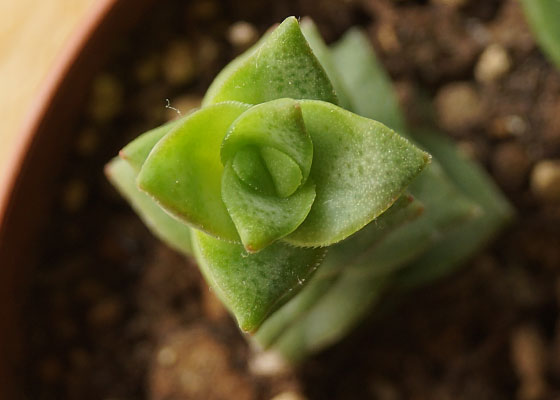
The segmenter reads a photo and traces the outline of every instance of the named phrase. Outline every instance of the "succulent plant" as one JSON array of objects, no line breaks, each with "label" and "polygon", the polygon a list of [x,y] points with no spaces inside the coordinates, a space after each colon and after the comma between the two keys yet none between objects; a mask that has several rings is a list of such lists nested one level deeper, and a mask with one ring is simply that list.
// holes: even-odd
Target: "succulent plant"
[{"label": "succulent plant", "polygon": [[[353,29],[329,49],[310,20],[300,23],[291,16],[230,64],[218,76],[208,90],[200,109],[141,135],[122,150],[106,167],[108,177],[157,236],[174,248],[196,260],[205,279],[256,344],[281,353],[287,360],[298,361],[341,338],[373,307],[382,295],[397,293],[446,274],[486,242],[511,215],[511,209],[480,168],[460,155],[450,143],[432,133],[410,136],[388,80],[363,34]],[[435,155],[430,165],[430,156],[421,146]]]}]

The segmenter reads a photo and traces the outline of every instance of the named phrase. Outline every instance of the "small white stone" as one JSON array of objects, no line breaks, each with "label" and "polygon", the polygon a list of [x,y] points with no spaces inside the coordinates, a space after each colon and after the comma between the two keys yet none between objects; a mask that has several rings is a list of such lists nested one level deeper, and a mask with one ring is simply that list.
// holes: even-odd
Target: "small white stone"
[{"label": "small white stone", "polygon": [[172,85],[178,85],[185,84],[192,80],[195,74],[195,61],[189,43],[182,41],[179,41],[172,43],[164,54],[162,60],[162,70],[166,80]]},{"label": "small white stone", "polygon": [[253,355],[249,362],[249,369],[253,374],[263,376],[268,376],[281,375],[289,372],[290,368],[289,365],[280,354],[272,351],[256,351]]},{"label": "small white stone", "polygon": [[510,70],[511,66],[511,59],[505,48],[498,44],[491,44],[482,53],[475,67],[475,77],[479,82],[488,83],[498,80]]},{"label": "small white stone", "polygon": [[536,196],[548,202],[560,204],[560,159],[556,160],[544,160],[535,165],[531,174],[531,187]]},{"label": "small white stone", "polygon": [[273,397],[271,400],[306,400],[306,397],[305,397],[301,394],[297,392],[291,391],[287,391],[279,394]]},{"label": "small white stone", "polygon": [[177,354],[171,347],[167,346],[160,349],[157,355],[157,359],[158,363],[162,366],[167,367],[171,366],[176,363],[177,359]]},{"label": "small white stone", "polygon": [[439,124],[445,129],[451,131],[459,131],[467,129],[480,123],[484,116],[484,108],[482,100],[475,86],[467,82],[455,82],[446,85],[441,88],[436,95],[435,103]]},{"label": "small white stone", "polygon": [[235,23],[229,28],[228,35],[228,39],[233,46],[242,47],[246,47],[250,45],[255,42],[258,36],[258,33],[255,27],[251,24],[247,22],[241,21]]}]

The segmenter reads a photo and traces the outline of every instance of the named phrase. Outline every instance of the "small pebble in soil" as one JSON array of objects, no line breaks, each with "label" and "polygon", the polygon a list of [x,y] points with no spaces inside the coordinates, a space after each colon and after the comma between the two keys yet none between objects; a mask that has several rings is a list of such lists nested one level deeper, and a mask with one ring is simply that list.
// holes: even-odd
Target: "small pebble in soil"
[{"label": "small pebble in soil", "polygon": [[108,122],[118,114],[121,109],[124,92],[123,88],[117,78],[109,74],[102,74],[94,79],[88,110],[93,120],[100,123],[104,123]]},{"label": "small pebble in soil", "polygon": [[394,25],[389,23],[383,23],[378,26],[377,31],[377,38],[381,47],[384,51],[388,53],[395,52],[401,49],[400,43]]},{"label": "small pebble in soil", "polygon": [[521,384],[518,390],[517,397],[520,400],[535,400],[543,398],[546,392],[545,378],[546,368],[546,347],[544,341],[537,328],[532,325],[529,324],[518,327],[513,331],[511,339],[511,356],[513,364]]},{"label": "small pebble in soil", "polygon": [[249,360],[249,370],[254,374],[258,376],[278,376],[287,374],[291,372],[291,368],[278,353],[271,351],[263,351],[255,350],[252,354]]},{"label": "small pebble in soil", "polygon": [[523,146],[516,142],[508,142],[500,145],[495,149],[492,160],[492,169],[497,180],[504,188],[512,190],[520,189],[524,183],[530,167],[530,160]]},{"label": "small pebble in soil", "polygon": [[480,20],[476,19],[471,19],[466,21],[466,27],[471,38],[478,44],[482,46],[486,45],[490,41],[491,35],[486,25],[482,24]]},{"label": "small pebble in soil", "polygon": [[183,85],[189,83],[194,77],[196,73],[195,60],[189,43],[183,40],[171,43],[163,55],[161,61],[161,65],[164,77],[169,84],[173,86]]},{"label": "small pebble in soil", "polygon": [[480,56],[476,65],[474,73],[477,80],[483,83],[490,83],[498,80],[508,73],[511,67],[511,59],[506,49],[499,44],[494,43],[487,47]]},{"label": "small pebble in soil", "polygon": [[273,397],[271,400],[307,400],[307,398],[301,394],[297,392],[291,391],[287,391],[279,394]]},{"label": "small pebble in soil", "polygon": [[176,363],[177,361],[177,355],[175,351],[172,347],[168,346],[165,346],[160,349],[157,354],[157,362],[163,367],[169,367]]},{"label": "small pebble in soil", "polygon": [[534,167],[531,173],[531,190],[537,197],[549,203],[560,204],[560,159],[553,160],[543,160],[538,162]]},{"label": "small pebble in soil", "polygon": [[88,196],[88,190],[87,186],[83,181],[75,179],[68,182],[64,188],[62,196],[62,203],[64,208],[67,212],[74,213],[79,211],[84,206]]},{"label": "small pebble in soil", "polygon": [[480,123],[484,115],[484,110],[481,98],[473,85],[466,82],[456,82],[444,86],[436,93],[435,103],[438,120],[441,127],[451,132],[461,132]]},{"label": "small pebble in soil", "polygon": [[213,76],[217,71],[213,72],[216,66],[217,60],[222,50],[219,44],[211,37],[205,36],[198,39],[197,46],[197,53],[196,60],[199,71],[205,71],[209,73]]},{"label": "small pebble in soil", "polygon": [[238,48],[246,48],[252,44],[255,43],[258,37],[258,32],[256,28],[251,24],[247,22],[243,21],[239,21],[230,26],[228,30],[227,37],[229,42],[234,46]]}]

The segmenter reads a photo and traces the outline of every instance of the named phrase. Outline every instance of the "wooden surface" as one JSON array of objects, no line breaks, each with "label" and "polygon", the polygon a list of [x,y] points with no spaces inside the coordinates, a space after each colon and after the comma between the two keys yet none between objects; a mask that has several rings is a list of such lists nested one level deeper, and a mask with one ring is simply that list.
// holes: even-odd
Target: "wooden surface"
[{"label": "wooden surface", "polygon": [[41,85],[61,50],[89,8],[97,0],[0,0],[0,184],[4,184],[6,171],[5,164],[28,111]]}]

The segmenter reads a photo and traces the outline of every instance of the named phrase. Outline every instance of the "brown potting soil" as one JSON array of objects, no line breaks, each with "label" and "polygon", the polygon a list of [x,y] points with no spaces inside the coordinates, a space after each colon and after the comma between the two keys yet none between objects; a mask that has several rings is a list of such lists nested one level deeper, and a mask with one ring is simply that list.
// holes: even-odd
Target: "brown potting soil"
[{"label": "brown potting soil", "polygon": [[[538,50],[516,0],[320,0],[291,0],[282,2],[197,0],[158,3],[131,36],[115,39],[112,59],[92,85],[89,104],[76,128],[75,142],[58,183],[59,199],[41,239],[41,263],[35,268],[27,308],[27,339],[26,390],[29,399],[272,399],[456,399],[512,399],[531,400],[560,398],[560,332],[558,324],[560,295],[560,202],[557,183],[560,164],[545,160],[560,159],[560,75]],[[293,370],[283,369],[255,353],[203,281],[193,261],[184,258],[156,240],[103,177],[103,165],[136,135],[176,116],[177,109],[184,113],[197,105],[211,80],[229,60],[253,43],[269,26],[289,15],[312,16],[329,42],[335,40],[353,24],[364,27],[392,78],[411,125],[427,117],[419,99],[432,99],[437,125],[489,171],[518,211],[515,223],[488,248],[473,257],[460,272],[414,292],[363,322],[349,337]]]}]

